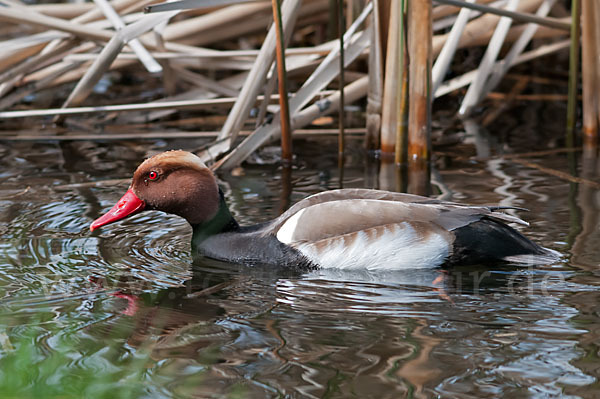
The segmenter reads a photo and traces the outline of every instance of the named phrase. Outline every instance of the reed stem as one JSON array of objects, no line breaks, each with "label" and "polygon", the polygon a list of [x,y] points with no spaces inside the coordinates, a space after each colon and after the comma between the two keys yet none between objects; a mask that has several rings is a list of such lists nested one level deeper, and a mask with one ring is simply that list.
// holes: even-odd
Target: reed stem
[{"label": "reed stem", "polygon": [[582,63],[581,67],[582,79],[583,103],[583,131],[584,137],[592,137],[596,135],[598,127],[597,108],[597,83],[596,68],[598,55],[596,52],[597,41],[596,34],[596,29],[594,22],[594,0],[583,0],[581,4],[581,12],[582,50]]},{"label": "reed stem", "polygon": [[571,43],[570,50],[569,73],[568,103],[567,114],[567,135],[566,140],[569,147],[574,146],[574,136],[576,121],[577,99],[578,68],[579,66],[579,50],[580,28],[580,0],[572,0],[571,17],[572,17],[571,30]]},{"label": "reed stem", "polygon": [[344,0],[338,0],[338,32],[340,43],[340,72],[339,76],[340,96],[339,119],[338,154],[341,165],[342,161],[345,148],[344,125],[344,90],[345,84],[344,65],[345,63],[344,58],[344,38],[343,38],[345,30],[344,5]]},{"label": "reed stem", "polygon": [[430,99],[431,67],[432,20],[431,5],[430,0],[409,0],[407,17],[408,23],[408,52],[411,56],[409,63],[409,105],[408,138],[408,161],[429,161],[430,147],[431,103]]},{"label": "reed stem", "polygon": [[276,26],[276,51],[279,95],[279,99],[281,114],[281,134],[282,160],[288,163],[292,161],[292,148],[291,143],[290,120],[288,97],[286,69],[285,64],[285,47],[280,4],[280,0],[272,0],[274,22]]},{"label": "reed stem", "polygon": [[400,7],[398,30],[398,35],[399,49],[398,53],[399,59],[398,63],[399,67],[398,79],[400,83],[397,86],[398,115],[396,121],[395,165],[406,163],[407,157],[407,134],[408,104],[407,98],[408,86],[408,76],[406,50],[405,25],[405,12],[406,0],[401,0]]},{"label": "reed stem", "polygon": [[382,54],[380,0],[374,0],[374,6],[371,25],[372,33],[372,42],[369,52],[369,65],[368,69],[369,79],[369,90],[367,98],[367,112],[366,125],[367,133],[365,137],[365,148],[368,150],[376,150],[380,148],[381,115],[383,86]]},{"label": "reed stem", "polygon": [[381,152],[390,155],[395,151],[396,132],[398,113],[398,91],[397,86],[401,83],[398,79],[399,63],[399,57],[398,55],[400,44],[398,40],[398,31],[401,5],[399,0],[392,2],[389,17],[389,22],[387,46],[387,53],[385,63],[382,111],[381,128]]}]

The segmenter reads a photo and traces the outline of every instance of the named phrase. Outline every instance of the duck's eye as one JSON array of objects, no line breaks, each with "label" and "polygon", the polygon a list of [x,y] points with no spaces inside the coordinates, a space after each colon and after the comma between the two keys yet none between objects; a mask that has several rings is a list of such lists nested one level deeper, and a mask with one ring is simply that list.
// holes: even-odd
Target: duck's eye
[{"label": "duck's eye", "polygon": [[154,171],[150,171],[148,174],[148,179],[152,181],[153,181],[157,180],[159,176],[158,172]]}]

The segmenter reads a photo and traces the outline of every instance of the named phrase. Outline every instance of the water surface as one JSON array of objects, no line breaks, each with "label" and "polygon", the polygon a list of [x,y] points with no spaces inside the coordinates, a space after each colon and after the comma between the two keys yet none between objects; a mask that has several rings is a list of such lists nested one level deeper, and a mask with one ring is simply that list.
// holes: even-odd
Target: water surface
[{"label": "water surface", "polygon": [[[512,151],[511,139],[475,135],[460,146],[441,148],[432,172],[432,195],[461,202],[519,206],[530,210],[513,212],[531,223],[523,231],[534,240],[563,254],[559,262],[540,266],[496,265],[381,273],[328,271],[302,272],[193,260],[189,251],[190,229],[180,218],[149,211],[90,234],[88,224],[112,206],[127,188],[127,180],[139,162],[152,153],[174,148],[196,150],[204,143],[197,141],[0,143],[0,397],[190,398],[205,397],[393,398],[402,397],[486,398],[505,397],[600,397],[598,349],[600,326],[598,313],[600,274],[599,194],[594,185],[570,182],[539,169],[493,155]],[[269,220],[306,195],[337,187],[400,188],[394,172],[363,154],[358,143],[352,143],[341,178],[337,163],[335,143],[296,142],[297,161],[290,175],[275,165],[246,165],[243,176],[220,175],[221,184],[233,212],[242,224]],[[541,167],[569,171],[597,182],[598,159],[592,154],[559,151],[522,158]],[[110,184],[87,184],[122,178]]]}]

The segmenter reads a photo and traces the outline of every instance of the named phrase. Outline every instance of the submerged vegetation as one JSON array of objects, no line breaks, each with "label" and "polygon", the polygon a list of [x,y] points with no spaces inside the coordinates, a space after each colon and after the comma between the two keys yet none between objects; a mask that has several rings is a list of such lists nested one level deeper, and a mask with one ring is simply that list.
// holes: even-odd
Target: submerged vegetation
[{"label": "submerged vegetation", "polygon": [[[72,333],[50,326],[48,322],[39,324],[29,320],[30,324],[19,326],[18,331],[11,331],[12,339],[5,338],[0,356],[0,386],[3,398],[68,398],[83,397],[106,398],[128,398],[141,397],[147,387],[144,380],[150,358],[150,352],[139,349],[134,353],[125,353],[119,344],[124,334],[113,330],[110,339],[106,341],[72,340]],[[51,338],[54,342],[50,351],[45,349],[42,342]],[[107,363],[113,364],[113,368],[106,368]]]}]

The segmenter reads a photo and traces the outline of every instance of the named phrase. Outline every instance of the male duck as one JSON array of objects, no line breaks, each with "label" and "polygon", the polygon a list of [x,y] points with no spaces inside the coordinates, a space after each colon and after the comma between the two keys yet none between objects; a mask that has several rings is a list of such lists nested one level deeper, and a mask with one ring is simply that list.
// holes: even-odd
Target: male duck
[{"label": "male duck", "polygon": [[471,206],[437,200],[415,195],[365,189],[343,189],[324,192],[310,196],[297,203],[279,217],[267,223],[245,227],[239,225],[229,211],[213,174],[194,154],[183,151],[168,151],[147,159],[135,171],[130,188],[111,210],[91,224],[90,231],[145,210],[158,210],[181,216],[189,222],[193,229],[192,248],[198,255],[235,263],[351,269],[393,270],[503,261],[543,262],[554,257],[553,251],[540,247],[506,224],[512,222],[527,225],[521,219],[498,211],[499,207]]}]

